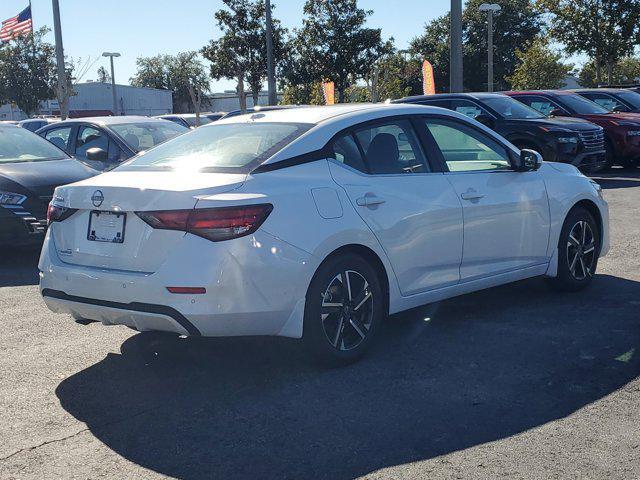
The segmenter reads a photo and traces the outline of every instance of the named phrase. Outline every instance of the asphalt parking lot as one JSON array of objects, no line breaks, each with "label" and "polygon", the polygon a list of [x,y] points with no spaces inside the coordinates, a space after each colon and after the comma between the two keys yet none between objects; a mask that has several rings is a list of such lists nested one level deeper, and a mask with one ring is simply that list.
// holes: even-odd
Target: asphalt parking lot
[{"label": "asphalt parking lot", "polygon": [[193,340],[153,334],[138,334],[124,327],[80,326],[67,317],[47,311],[37,291],[37,252],[1,252],[0,266],[0,478],[33,479],[66,478],[423,478],[640,478],[640,218],[640,173],[616,172],[598,177],[611,208],[612,251],[600,262],[598,274],[588,291],[562,295],[549,291],[542,280],[532,280],[464,296],[394,317],[384,325],[381,340],[365,360],[348,368],[324,371],[305,362],[296,342],[283,339],[253,338]]}]

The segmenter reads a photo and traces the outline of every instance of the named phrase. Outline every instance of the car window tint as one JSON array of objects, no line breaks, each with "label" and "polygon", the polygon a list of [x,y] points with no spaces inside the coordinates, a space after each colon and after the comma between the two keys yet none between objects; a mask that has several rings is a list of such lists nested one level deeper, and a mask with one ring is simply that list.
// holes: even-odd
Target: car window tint
[{"label": "car window tint", "polygon": [[352,135],[351,134],[347,134],[340,137],[333,142],[333,158],[339,162],[364,173],[366,173],[367,169],[358,147]]},{"label": "car window tint", "polygon": [[470,101],[462,99],[451,99],[451,109],[466,116],[474,119],[480,115],[488,115],[488,113],[483,110],[476,104]]},{"label": "car window tint", "polygon": [[370,173],[379,174],[425,173],[430,171],[411,125],[407,120],[401,120],[395,122],[380,124],[370,128],[362,129],[356,132],[356,137],[365,154]]},{"label": "car window tint", "polygon": [[525,104],[529,106],[547,116],[555,109],[561,107],[548,99],[543,97],[533,96],[523,96],[521,97],[516,97],[516,99]]},{"label": "car window tint", "polygon": [[592,101],[593,101],[602,107],[610,111],[617,107],[627,111],[628,109],[624,104],[613,97],[609,95],[605,94],[597,93],[588,93],[590,94],[582,95]]},{"label": "car window tint", "polygon": [[443,156],[450,172],[498,170],[510,170],[511,166],[506,149],[496,141],[472,128],[460,123],[443,120],[425,120],[426,126],[433,137]]},{"label": "car window tint", "polygon": [[79,128],[76,144],[76,148],[75,153],[78,158],[86,159],[88,150],[92,148],[99,148],[108,152],[109,146],[109,139],[105,133],[96,128],[88,126],[83,126]]},{"label": "car window tint", "polygon": [[63,150],[68,151],[69,142],[69,138],[71,133],[72,127],[68,126],[69,127],[63,127],[50,130],[45,133],[45,138],[58,147]]}]

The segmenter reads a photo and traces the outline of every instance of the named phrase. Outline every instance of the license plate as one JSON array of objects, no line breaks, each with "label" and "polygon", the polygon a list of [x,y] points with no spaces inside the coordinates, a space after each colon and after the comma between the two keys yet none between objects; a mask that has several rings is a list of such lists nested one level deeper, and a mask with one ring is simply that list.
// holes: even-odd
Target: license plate
[{"label": "license plate", "polygon": [[126,213],[99,211],[92,211],[90,215],[87,239],[91,241],[114,243],[123,243],[125,227]]}]

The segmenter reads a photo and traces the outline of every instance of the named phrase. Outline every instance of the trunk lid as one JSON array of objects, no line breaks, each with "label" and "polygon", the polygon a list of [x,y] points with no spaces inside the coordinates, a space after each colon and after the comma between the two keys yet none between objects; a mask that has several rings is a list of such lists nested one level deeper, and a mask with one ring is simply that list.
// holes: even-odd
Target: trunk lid
[{"label": "trunk lid", "polygon": [[[181,174],[174,172],[151,172],[113,171],[55,190],[54,204],[78,210],[73,215],[61,222],[52,223],[51,230],[59,257],[65,263],[99,268],[151,273],[155,272],[168,256],[171,250],[184,236],[185,232],[154,229],[139,218],[134,212],[140,211],[193,209],[200,196],[226,192],[239,188],[245,180],[246,174],[197,173]],[[106,228],[122,234],[121,243],[91,240],[97,224],[102,229]],[[120,217],[107,213],[99,220],[93,212],[107,212],[125,214],[123,224]]]}]

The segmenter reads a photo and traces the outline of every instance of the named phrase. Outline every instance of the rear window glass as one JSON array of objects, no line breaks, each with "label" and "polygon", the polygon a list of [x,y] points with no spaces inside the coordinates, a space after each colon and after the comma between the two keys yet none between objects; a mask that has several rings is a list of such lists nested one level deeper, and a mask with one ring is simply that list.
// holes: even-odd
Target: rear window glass
[{"label": "rear window glass", "polygon": [[187,133],[134,158],[118,168],[122,170],[172,170],[236,172],[247,171],[260,164],[310,128],[311,124],[255,122],[257,123],[248,123],[213,124]]}]

